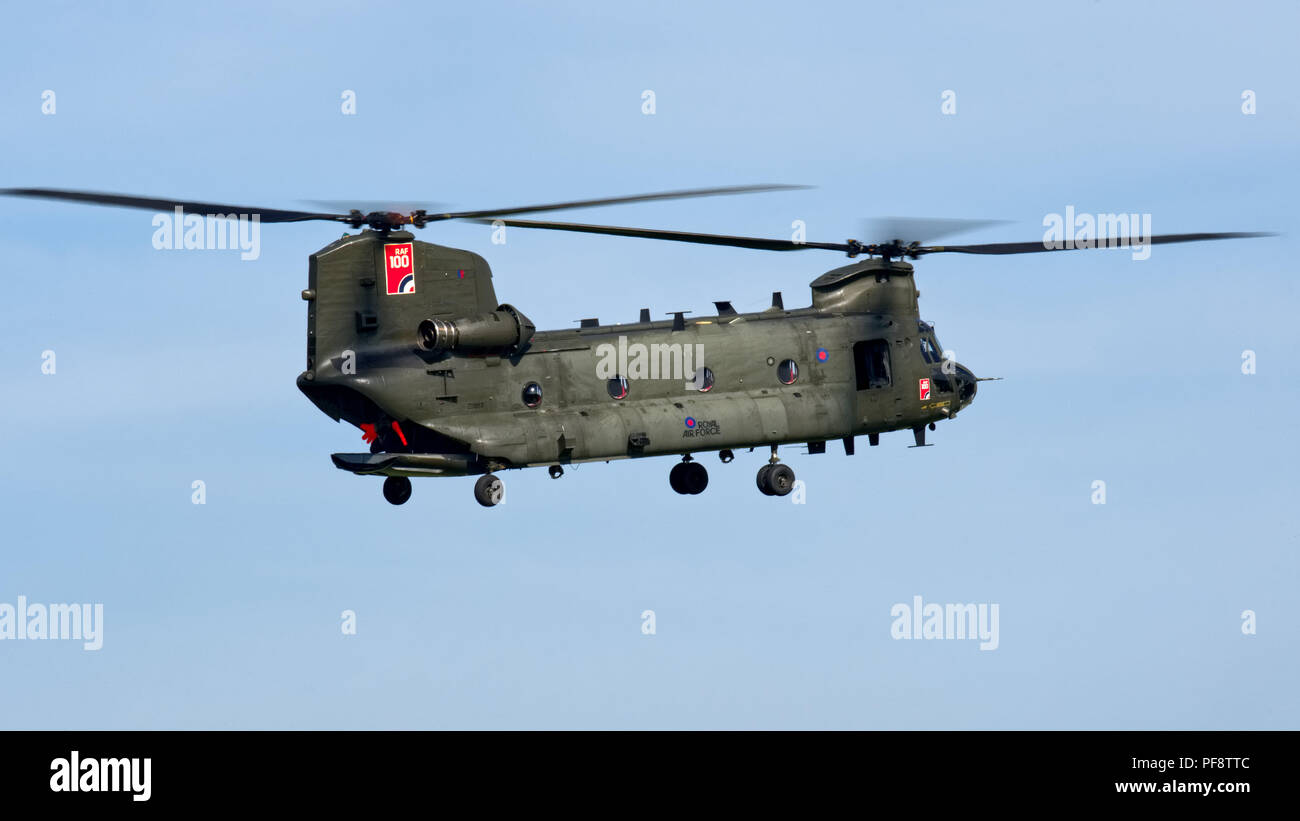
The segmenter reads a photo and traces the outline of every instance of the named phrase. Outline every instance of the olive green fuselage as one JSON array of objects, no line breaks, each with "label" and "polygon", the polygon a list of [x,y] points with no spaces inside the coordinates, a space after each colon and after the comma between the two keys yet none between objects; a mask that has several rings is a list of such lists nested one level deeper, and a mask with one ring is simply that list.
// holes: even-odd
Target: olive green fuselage
[{"label": "olive green fuselage", "polygon": [[[919,319],[911,264],[869,258],[829,272],[813,282],[811,307],[738,314],[725,307],[715,316],[540,331],[508,349],[428,351],[417,344],[416,327],[422,319],[455,319],[497,309],[489,268],[479,255],[414,241],[409,234],[366,232],[339,241],[311,257],[308,367],[297,383],[330,416],[387,433],[397,421],[406,452],[456,456],[427,469],[385,470],[391,475],[462,474],[516,467],[825,441],[923,426],[952,416],[974,398],[975,377],[965,368],[940,360],[932,329]],[[383,253],[411,242],[415,258],[415,293],[387,293]],[[712,386],[702,391],[701,368],[711,371]]]}]

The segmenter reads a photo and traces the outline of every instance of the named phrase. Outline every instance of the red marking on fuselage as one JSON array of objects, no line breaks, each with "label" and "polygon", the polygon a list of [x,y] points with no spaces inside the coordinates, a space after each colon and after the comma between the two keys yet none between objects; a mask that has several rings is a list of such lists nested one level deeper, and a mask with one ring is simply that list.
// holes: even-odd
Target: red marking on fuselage
[{"label": "red marking on fuselage", "polygon": [[403,446],[408,446],[408,442],[398,423],[395,419],[391,424],[392,429],[396,432]]}]

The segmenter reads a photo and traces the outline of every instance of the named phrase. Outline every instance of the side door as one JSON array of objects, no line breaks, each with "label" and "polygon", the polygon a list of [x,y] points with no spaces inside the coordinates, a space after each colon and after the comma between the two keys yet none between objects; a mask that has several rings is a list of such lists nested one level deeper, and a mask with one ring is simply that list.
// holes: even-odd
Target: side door
[{"label": "side door", "polygon": [[895,383],[894,361],[896,356],[888,338],[876,338],[857,342],[853,345],[854,371],[857,409],[856,428],[869,432],[889,429],[893,421],[902,416],[904,403]]}]

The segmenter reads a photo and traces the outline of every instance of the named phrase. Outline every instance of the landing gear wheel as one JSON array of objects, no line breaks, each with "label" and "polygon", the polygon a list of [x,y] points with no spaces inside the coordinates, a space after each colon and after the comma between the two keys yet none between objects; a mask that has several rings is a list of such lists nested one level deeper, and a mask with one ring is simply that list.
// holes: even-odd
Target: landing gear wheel
[{"label": "landing gear wheel", "polygon": [[793,489],[795,478],[794,471],[787,465],[778,463],[769,466],[765,475],[761,477],[765,486],[764,491],[767,495],[780,496],[788,495]]},{"label": "landing gear wheel", "polygon": [[412,493],[412,486],[409,478],[403,477],[387,477],[383,485],[383,495],[388,502],[394,505],[400,505],[408,501]]},{"label": "landing gear wheel", "polygon": [[477,480],[474,490],[474,495],[477,502],[484,507],[491,507],[500,503],[504,495],[504,485],[501,479],[492,474],[486,474]]},{"label": "landing gear wheel", "polygon": [[708,474],[703,465],[697,462],[683,463],[682,482],[685,494],[697,495],[703,492],[708,484]]},{"label": "landing gear wheel", "polygon": [[548,469],[548,473],[551,479],[557,479],[564,475],[564,468],[560,465],[551,465]]},{"label": "landing gear wheel", "polygon": [[768,464],[761,467],[758,472],[756,478],[756,483],[759,490],[765,495],[773,495],[768,486],[767,477],[774,465]]},{"label": "landing gear wheel", "polygon": [[685,495],[697,495],[703,492],[708,484],[708,474],[704,466],[696,462],[681,462],[671,469],[669,479],[670,485],[677,493]]},{"label": "landing gear wheel", "polygon": [[684,495],[689,493],[686,486],[684,477],[688,463],[683,462],[676,465],[670,470],[669,480],[671,488],[676,492]]}]

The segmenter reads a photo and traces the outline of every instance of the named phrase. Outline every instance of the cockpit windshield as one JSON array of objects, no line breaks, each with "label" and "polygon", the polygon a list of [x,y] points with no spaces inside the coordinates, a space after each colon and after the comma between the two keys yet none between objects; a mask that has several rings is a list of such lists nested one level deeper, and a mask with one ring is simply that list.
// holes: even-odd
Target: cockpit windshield
[{"label": "cockpit windshield", "polygon": [[932,325],[923,321],[919,321],[918,325],[921,353],[926,362],[938,365],[942,360],[943,350],[939,344]]}]

